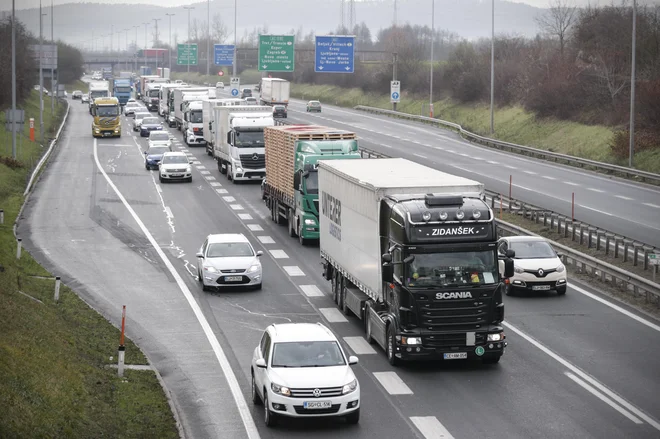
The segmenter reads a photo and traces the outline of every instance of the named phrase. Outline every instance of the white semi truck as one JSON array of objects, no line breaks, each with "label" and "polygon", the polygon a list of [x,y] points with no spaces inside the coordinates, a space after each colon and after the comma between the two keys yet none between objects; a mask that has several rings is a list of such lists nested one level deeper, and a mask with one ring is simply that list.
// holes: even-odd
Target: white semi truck
[{"label": "white semi truck", "polygon": [[245,105],[245,101],[237,98],[229,98],[221,99],[215,98],[217,99],[208,99],[202,101],[203,136],[206,143],[207,154],[211,156],[213,155],[213,147],[215,132],[215,125],[213,122],[215,114],[213,109],[218,106],[234,106]]},{"label": "white semi truck", "polygon": [[213,151],[213,155],[217,162],[218,170],[233,182],[245,180],[263,179],[266,173],[265,162],[264,128],[268,126],[275,126],[271,108],[266,106],[222,106],[214,108],[214,125],[216,125]]},{"label": "white semi truck", "polygon": [[283,105],[288,106],[290,95],[290,82],[286,80],[278,78],[262,78],[260,90],[260,103],[263,105]]},{"label": "white semi truck", "polygon": [[183,118],[183,104],[185,101],[198,100],[203,96],[211,97],[215,97],[215,89],[206,87],[186,87],[174,89],[173,97],[174,121],[175,126],[180,130],[184,121]]},{"label": "white semi truck", "polygon": [[169,98],[174,89],[181,88],[187,86],[177,83],[166,83],[161,85],[159,92],[159,101],[158,114],[164,117],[167,121],[169,113]]},{"label": "white semi truck", "polygon": [[200,100],[183,101],[183,123],[182,130],[183,139],[186,145],[200,145],[205,143],[203,132],[204,127],[203,126],[202,107],[204,102],[208,100],[208,96],[202,96]]}]

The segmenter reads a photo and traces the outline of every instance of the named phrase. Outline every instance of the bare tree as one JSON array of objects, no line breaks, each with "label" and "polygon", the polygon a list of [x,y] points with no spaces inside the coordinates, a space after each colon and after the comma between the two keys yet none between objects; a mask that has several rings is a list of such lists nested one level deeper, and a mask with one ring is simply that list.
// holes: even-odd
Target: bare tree
[{"label": "bare tree", "polygon": [[215,42],[221,44],[225,42],[229,34],[227,27],[223,21],[220,14],[216,13],[213,17],[211,24],[211,33],[213,38]]},{"label": "bare tree", "polygon": [[572,0],[549,0],[549,8],[547,12],[535,19],[542,32],[550,36],[558,38],[560,49],[560,56],[563,57],[568,33],[576,18],[576,7],[572,5]]}]

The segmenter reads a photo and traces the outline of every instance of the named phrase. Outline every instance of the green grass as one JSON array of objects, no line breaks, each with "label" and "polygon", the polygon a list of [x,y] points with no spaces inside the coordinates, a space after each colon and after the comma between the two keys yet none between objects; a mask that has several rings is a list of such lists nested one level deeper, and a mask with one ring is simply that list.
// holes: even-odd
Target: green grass
[{"label": "green grass", "polygon": [[[24,249],[20,260],[16,260],[16,245],[12,227],[23,200],[22,194],[30,171],[29,164],[37,160],[43,150],[38,144],[25,139],[18,154],[23,167],[13,169],[0,162],[0,206],[5,212],[4,223],[0,227],[0,358],[0,437],[77,437],[176,438],[179,434],[162,388],[153,372],[127,370],[124,378],[117,377],[117,372],[106,366],[117,363],[109,358],[116,357],[120,334],[118,330],[88,306],[71,290],[63,285],[60,292],[60,301],[56,304],[53,299],[54,281],[32,276],[51,276]],[[126,341],[126,364],[147,364],[146,358],[131,340]],[[32,118],[38,109],[38,95],[34,92],[24,107]],[[6,139],[5,125],[0,123],[0,139]],[[52,132],[55,125],[48,119],[48,132]],[[7,158],[6,150],[1,148],[0,159]]]},{"label": "green grass", "polygon": [[[195,84],[201,84],[208,83],[214,86],[216,82],[223,81],[227,87],[229,85],[231,74],[231,68],[224,67],[223,70],[225,74],[223,76],[213,75],[208,76],[193,72],[190,73],[172,72],[171,76],[174,80],[179,79],[183,80],[185,82]],[[259,82],[261,78],[261,72],[249,69],[244,71],[239,75],[241,84],[255,84]],[[219,71],[217,68],[215,72]]]},{"label": "green grass", "polygon": [[69,97],[74,90],[79,90],[83,92],[83,93],[87,93],[89,85],[81,80],[76,80],[76,81],[70,84],[65,84],[65,88],[68,93],[69,93]]},{"label": "green grass", "polygon": [[[494,115],[495,134],[490,136],[490,114],[489,105],[483,104],[468,105],[456,103],[449,98],[434,102],[434,117],[460,124],[463,128],[478,134],[513,143],[614,164],[627,165],[627,161],[618,160],[611,153],[609,145],[613,137],[613,128],[597,125],[586,125],[574,122],[551,119],[539,119],[519,106],[496,108]],[[325,103],[348,107],[363,105],[391,109],[388,95],[363,92],[359,89],[344,89],[333,86],[302,84],[292,84],[292,97],[304,99],[317,99]],[[635,155],[636,168],[660,174],[660,144],[658,148],[641,152]],[[407,113],[428,116],[428,98],[419,98],[404,95],[397,109]]]}]

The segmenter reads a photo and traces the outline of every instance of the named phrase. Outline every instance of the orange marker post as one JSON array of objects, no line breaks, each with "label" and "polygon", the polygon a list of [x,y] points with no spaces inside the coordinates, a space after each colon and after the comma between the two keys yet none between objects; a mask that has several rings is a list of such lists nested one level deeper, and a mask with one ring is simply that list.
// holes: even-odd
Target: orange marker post
[{"label": "orange marker post", "polygon": [[34,118],[30,118],[29,120],[30,136],[30,140],[34,142],[35,140],[35,135],[34,122]]}]

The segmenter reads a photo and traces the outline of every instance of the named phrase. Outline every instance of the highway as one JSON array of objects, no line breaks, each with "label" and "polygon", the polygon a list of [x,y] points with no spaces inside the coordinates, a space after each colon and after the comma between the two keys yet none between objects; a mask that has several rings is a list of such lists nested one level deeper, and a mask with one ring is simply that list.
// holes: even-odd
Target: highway
[{"label": "highway", "polygon": [[[179,149],[195,159],[193,183],[159,184],[155,171],[145,171],[142,152],[147,140],[134,135],[125,121],[121,139],[91,139],[88,107],[73,101],[71,116],[58,149],[27,206],[18,231],[27,249],[104,315],[117,324],[123,304],[128,306],[128,335],[136,341],[159,370],[174,401],[187,438],[286,438],[290,437],[403,438],[660,438],[660,351],[660,326],[630,309],[616,309],[600,298],[595,288],[571,282],[566,296],[506,297],[506,326],[509,348],[499,365],[486,367],[476,363],[421,364],[392,369],[381,350],[365,343],[358,320],[340,315],[330,296],[329,283],[322,279],[318,247],[303,247],[287,234],[286,227],[272,224],[257,184],[233,184],[221,175],[203,147],[185,147],[177,129],[169,129]],[[361,358],[355,370],[362,388],[362,417],[359,426],[348,426],[340,422],[287,422],[273,430],[263,426],[262,411],[249,403],[250,358],[262,332],[270,323],[323,321],[342,339],[347,350]],[[290,108],[290,121],[319,123],[344,128],[360,125],[361,145],[388,153],[407,144],[404,156],[429,154],[430,148],[405,139],[417,131],[416,141],[446,145],[456,143],[454,152],[442,151],[445,160],[467,167],[470,159],[500,157],[498,153],[467,145],[460,148],[472,157],[459,156],[459,143],[450,133],[412,126],[406,131],[394,120],[378,121],[365,114],[327,108],[319,115],[304,114],[296,101]],[[195,275],[195,254],[208,233],[243,232],[258,250],[263,250],[264,283],[261,291],[202,292]],[[553,174],[558,179],[571,174],[571,182],[612,184],[608,179],[539,163],[532,169]],[[646,189],[626,183],[627,188],[638,198]],[[443,163],[443,159],[434,156],[423,160]],[[547,205],[540,193],[534,204]],[[400,140],[387,135],[399,130]]]}]

